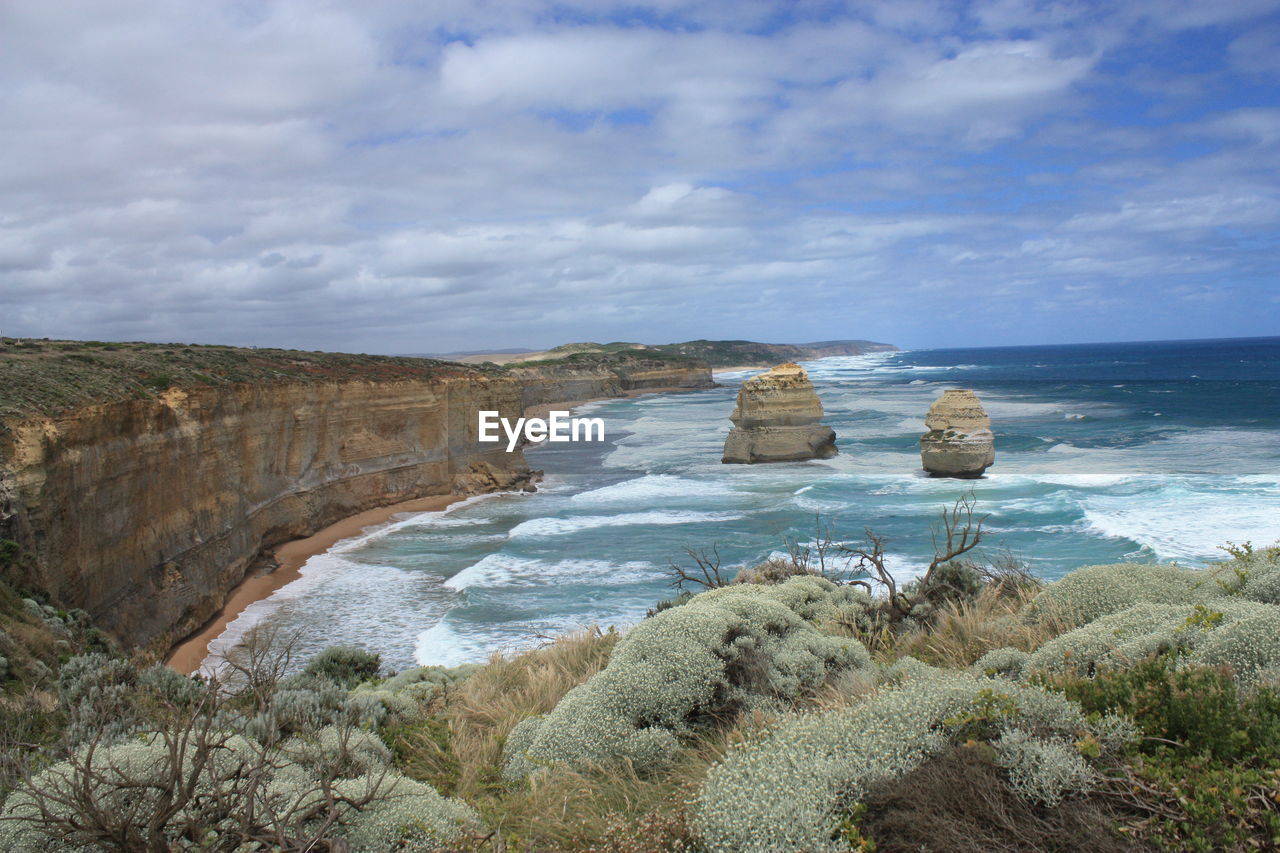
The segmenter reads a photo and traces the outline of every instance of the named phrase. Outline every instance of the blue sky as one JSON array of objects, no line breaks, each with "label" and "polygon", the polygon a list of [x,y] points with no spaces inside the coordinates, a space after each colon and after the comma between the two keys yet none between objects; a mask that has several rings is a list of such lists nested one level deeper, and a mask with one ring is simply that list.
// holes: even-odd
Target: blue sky
[{"label": "blue sky", "polygon": [[230,343],[375,352],[419,352],[548,345],[574,340],[672,341],[700,337],[792,341],[861,337],[920,347],[1280,334],[1280,2],[862,2],[534,3],[521,0],[339,3],[87,2],[13,3],[0,8],[0,335]]}]

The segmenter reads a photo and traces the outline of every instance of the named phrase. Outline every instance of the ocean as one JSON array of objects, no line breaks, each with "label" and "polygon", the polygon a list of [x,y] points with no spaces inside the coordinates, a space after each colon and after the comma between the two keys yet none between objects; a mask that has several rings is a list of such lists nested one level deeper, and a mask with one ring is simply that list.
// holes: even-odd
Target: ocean
[{"label": "ocean", "polygon": [[[530,464],[547,472],[537,494],[482,496],[434,513],[402,517],[308,560],[301,578],[247,609],[210,647],[214,656],[233,646],[251,626],[264,623],[296,635],[304,656],[333,644],[356,644],[380,652],[387,668],[480,661],[495,650],[528,647],[577,627],[633,625],[660,599],[672,597],[670,563],[692,566],[685,549],[717,550],[725,569],[756,564],[792,542],[812,541],[817,517],[842,541],[859,541],[868,527],[884,537],[891,567],[904,579],[919,571],[932,557],[931,531],[941,509],[972,490],[988,533],[983,550],[1015,553],[1043,578],[1055,578],[1079,566],[1118,561],[1173,561],[1198,566],[1222,557],[1226,542],[1268,544],[1280,540],[1280,338],[908,351],[804,362],[838,438],[839,455],[829,460],[752,466],[719,462],[738,385],[757,370],[719,376],[721,388],[592,403],[576,411],[606,421],[605,443],[548,445],[526,452]],[[998,460],[981,480],[929,479],[920,469],[918,441],[929,404],[951,386],[976,390],[993,422]]]}]

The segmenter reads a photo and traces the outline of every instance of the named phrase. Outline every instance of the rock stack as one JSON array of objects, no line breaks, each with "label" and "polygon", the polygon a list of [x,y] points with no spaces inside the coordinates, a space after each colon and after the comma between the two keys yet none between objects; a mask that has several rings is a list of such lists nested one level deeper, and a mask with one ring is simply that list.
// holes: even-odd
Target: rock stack
[{"label": "rock stack", "polygon": [[785,363],[742,383],[731,419],[734,426],[725,442],[723,463],[749,463],[793,461],[831,457],[837,453],[834,430],[820,423],[824,413],[821,403],[805,371],[797,364]]},{"label": "rock stack", "polygon": [[990,427],[990,420],[975,393],[967,389],[947,389],[931,406],[925,420],[928,431],[920,440],[922,463],[925,470],[933,476],[964,478],[979,478],[986,469],[994,463],[994,437]]}]

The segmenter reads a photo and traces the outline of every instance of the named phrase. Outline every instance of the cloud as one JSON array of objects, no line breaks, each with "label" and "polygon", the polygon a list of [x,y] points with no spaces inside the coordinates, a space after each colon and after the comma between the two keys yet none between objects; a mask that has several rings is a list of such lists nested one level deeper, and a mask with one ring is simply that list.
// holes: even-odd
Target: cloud
[{"label": "cloud", "polygon": [[[575,339],[878,337],[909,345],[981,343],[955,316],[993,316],[991,342],[1229,334],[1276,328],[1272,294],[1280,203],[1275,166],[1280,115],[1261,94],[1274,71],[1275,4],[1096,4],[995,0],[805,5],[770,2],[495,2],[190,4],[137,0],[121,3],[10,4],[0,17],[0,331],[6,334],[183,340],[395,352],[547,345]],[[1158,328],[1143,326],[1151,288],[1196,309],[1161,313]],[[1052,318],[1044,306],[1073,306],[1070,322]]]}]

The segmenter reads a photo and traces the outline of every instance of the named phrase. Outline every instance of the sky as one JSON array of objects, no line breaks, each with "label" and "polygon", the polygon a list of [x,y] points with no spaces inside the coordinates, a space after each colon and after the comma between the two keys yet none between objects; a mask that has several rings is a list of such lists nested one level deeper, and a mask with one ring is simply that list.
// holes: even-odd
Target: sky
[{"label": "sky", "polygon": [[1280,335],[1280,0],[1128,0],[1119,3],[922,0],[863,2],[453,0],[328,2],[141,0],[0,0],[0,335],[230,344],[379,353],[426,353],[621,340],[661,343],[700,338],[793,342],[864,337],[910,348]]}]

